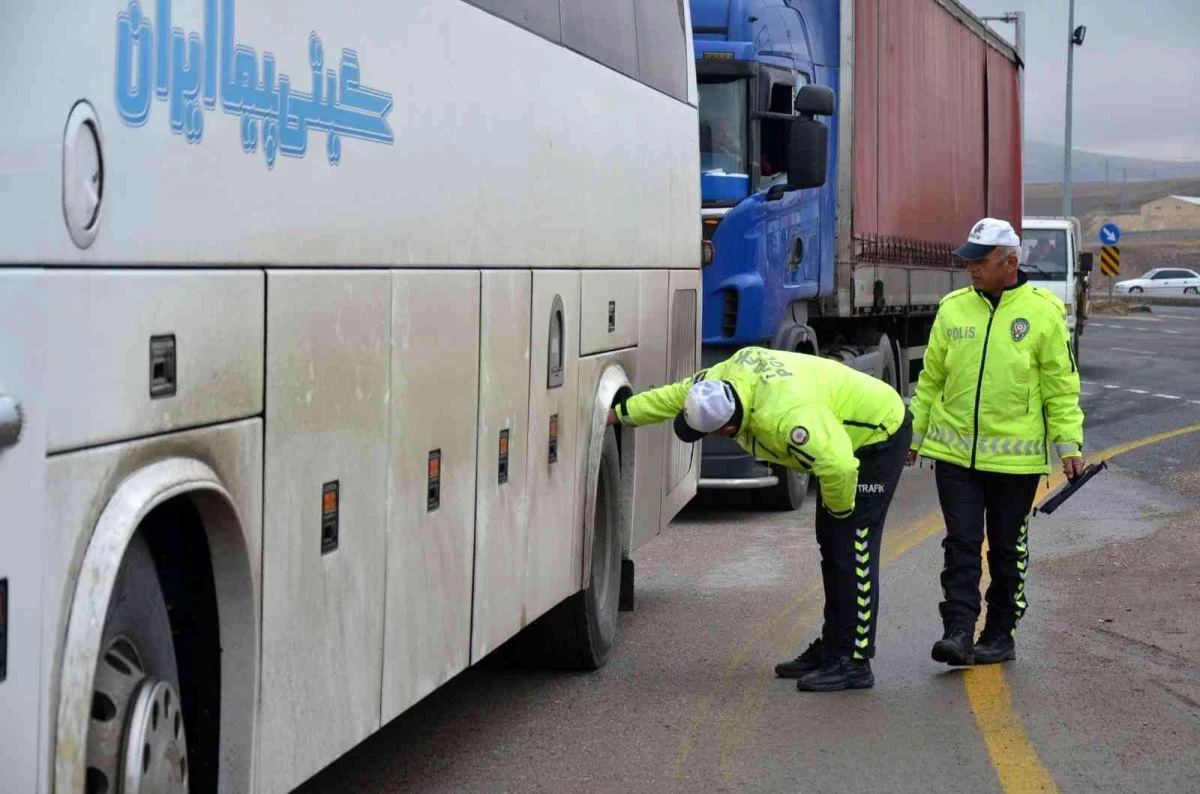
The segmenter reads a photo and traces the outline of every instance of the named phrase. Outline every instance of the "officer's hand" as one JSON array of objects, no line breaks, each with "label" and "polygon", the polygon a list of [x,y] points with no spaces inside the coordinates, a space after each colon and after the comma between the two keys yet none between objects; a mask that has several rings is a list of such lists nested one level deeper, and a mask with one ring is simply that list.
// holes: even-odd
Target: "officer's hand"
[{"label": "officer's hand", "polygon": [[610,409],[608,413],[606,426],[611,426],[618,423],[618,418],[615,410]]},{"label": "officer's hand", "polygon": [[918,454],[917,450],[909,449],[906,455],[905,466],[910,467],[916,464],[918,458]]},{"label": "officer's hand", "polygon": [[1063,470],[1069,481],[1073,480],[1083,474],[1086,467],[1085,461],[1083,457],[1072,457],[1063,459]]}]

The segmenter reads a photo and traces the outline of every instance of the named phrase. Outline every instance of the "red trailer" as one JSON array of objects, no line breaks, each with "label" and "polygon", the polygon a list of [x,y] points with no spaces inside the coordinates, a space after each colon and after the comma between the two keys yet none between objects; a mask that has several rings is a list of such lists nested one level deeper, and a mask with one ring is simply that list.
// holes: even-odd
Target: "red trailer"
[{"label": "red trailer", "polygon": [[1008,44],[956,0],[842,0],[839,126],[853,134],[840,136],[838,158],[838,232],[835,293],[826,308],[837,316],[872,314],[931,315],[942,296],[969,281],[951,253],[981,216],[1004,218],[1020,229],[1023,212],[1022,63],[1018,47]]}]

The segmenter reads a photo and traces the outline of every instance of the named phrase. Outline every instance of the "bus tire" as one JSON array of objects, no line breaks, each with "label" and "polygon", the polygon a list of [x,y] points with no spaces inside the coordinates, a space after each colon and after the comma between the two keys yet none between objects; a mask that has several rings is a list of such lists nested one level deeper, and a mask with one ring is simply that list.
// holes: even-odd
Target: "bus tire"
[{"label": "bus tire", "polygon": [[186,794],[189,787],[189,765],[178,669],[166,601],[149,546],[141,532],[134,534],[123,557],[108,606],[94,681],[86,751],[86,792],[137,790]]},{"label": "bus tire", "polygon": [[588,586],[560,603],[534,622],[519,636],[522,641],[515,660],[525,665],[563,669],[596,670],[605,665],[616,640],[621,582],[622,550],[620,507],[621,467],[615,432],[611,427],[606,429],[598,475],[590,579]]}]

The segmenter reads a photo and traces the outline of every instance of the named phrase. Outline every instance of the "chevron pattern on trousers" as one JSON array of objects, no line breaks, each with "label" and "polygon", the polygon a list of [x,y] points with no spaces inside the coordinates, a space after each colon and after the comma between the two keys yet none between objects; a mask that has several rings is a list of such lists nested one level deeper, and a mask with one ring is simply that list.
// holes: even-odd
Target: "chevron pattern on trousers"
[{"label": "chevron pattern on trousers", "polygon": [[873,612],[871,608],[871,556],[868,549],[870,527],[855,530],[855,570],[858,594],[858,605],[855,646],[853,655],[855,659],[868,659]]}]

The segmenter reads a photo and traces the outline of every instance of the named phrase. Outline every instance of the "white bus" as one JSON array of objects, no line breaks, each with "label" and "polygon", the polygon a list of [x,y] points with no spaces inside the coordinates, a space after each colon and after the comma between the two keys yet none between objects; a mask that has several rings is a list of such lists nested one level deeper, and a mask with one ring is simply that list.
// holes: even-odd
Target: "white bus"
[{"label": "white bus", "polygon": [[661,426],[623,435],[603,426],[608,407],[623,394],[686,376],[696,368],[701,255],[696,94],[688,5],[680,0],[373,0],[347,5],[308,0],[7,0],[0,89],[7,111],[0,138],[0,780],[8,792],[288,792],[510,637],[549,664],[598,668],[615,639],[617,608],[631,605],[632,552],[658,533],[695,492],[699,456]]}]

